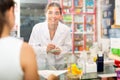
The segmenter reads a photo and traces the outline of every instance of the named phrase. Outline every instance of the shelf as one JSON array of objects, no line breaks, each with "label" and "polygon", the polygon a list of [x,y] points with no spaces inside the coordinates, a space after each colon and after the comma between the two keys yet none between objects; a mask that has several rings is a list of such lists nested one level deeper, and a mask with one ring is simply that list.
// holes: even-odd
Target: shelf
[{"label": "shelf", "polygon": [[78,6],[73,7],[76,9],[79,8],[77,9],[82,9],[84,7]]},{"label": "shelf", "polygon": [[76,13],[74,12],[75,15],[95,15],[97,13],[93,12],[84,12]]},{"label": "shelf", "polygon": [[87,7],[85,8],[87,9],[93,9],[95,7],[89,7],[91,6]]},{"label": "shelf", "polygon": [[82,22],[74,22],[74,24],[85,24]]},{"label": "shelf", "polygon": [[111,25],[111,28],[116,28],[114,29],[119,28],[120,28],[120,25]]},{"label": "shelf", "polygon": [[[74,34],[94,34],[94,32],[74,32]],[[72,35],[72,32],[71,33]]]},{"label": "shelf", "polygon": [[76,45],[75,46],[75,47],[84,46],[82,44],[78,44]]},{"label": "shelf", "polygon": [[66,24],[71,24],[73,22],[63,22]]},{"label": "shelf", "polygon": [[63,6],[63,9],[69,9],[73,6]]},{"label": "shelf", "polygon": [[[83,52],[84,51],[74,51],[74,53],[79,55],[79,54]],[[68,53],[68,54],[72,54],[72,51],[71,51],[69,52]],[[87,53],[90,51],[85,51]]]},{"label": "shelf", "polygon": [[74,32],[74,34],[83,34],[83,32]]}]

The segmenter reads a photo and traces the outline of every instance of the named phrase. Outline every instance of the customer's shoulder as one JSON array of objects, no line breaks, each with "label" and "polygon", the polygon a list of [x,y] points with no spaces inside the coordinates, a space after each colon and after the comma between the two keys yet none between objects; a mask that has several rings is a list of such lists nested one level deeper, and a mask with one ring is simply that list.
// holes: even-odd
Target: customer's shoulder
[{"label": "customer's shoulder", "polygon": [[33,51],[33,50],[32,46],[27,43],[28,42],[23,42],[22,47],[22,48],[25,52],[29,52]]}]

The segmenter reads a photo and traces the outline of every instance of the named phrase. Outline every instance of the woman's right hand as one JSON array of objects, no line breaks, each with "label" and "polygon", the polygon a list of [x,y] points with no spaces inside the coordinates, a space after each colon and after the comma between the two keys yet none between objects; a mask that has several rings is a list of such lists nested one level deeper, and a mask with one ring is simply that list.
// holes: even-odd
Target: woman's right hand
[{"label": "woman's right hand", "polygon": [[56,48],[57,47],[53,44],[48,44],[47,49],[47,53],[51,51],[51,50]]},{"label": "woman's right hand", "polygon": [[57,75],[51,74],[50,77],[49,75],[47,80],[59,80],[59,77],[55,76]]}]

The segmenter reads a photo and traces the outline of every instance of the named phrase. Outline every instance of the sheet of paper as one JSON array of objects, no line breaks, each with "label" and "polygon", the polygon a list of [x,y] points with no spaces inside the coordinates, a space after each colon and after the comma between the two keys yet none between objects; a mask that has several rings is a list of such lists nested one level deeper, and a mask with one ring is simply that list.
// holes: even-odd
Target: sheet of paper
[{"label": "sheet of paper", "polygon": [[40,70],[38,71],[39,75],[40,75],[47,79],[49,75],[54,74],[54,75],[58,76],[62,74],[67,72],[67,70]]}]

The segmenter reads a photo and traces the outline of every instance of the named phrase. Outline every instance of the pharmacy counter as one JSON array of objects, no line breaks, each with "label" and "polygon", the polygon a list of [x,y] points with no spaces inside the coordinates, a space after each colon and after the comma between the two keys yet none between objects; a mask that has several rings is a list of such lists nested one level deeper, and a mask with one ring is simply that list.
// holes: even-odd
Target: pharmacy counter
[{"label": "pharmacy counter", "polygon": [[[95,79],[99,79],[109,77],[116,77],[115,69],[113,65],[114,64],[104,64],[104,71],[102,72],[94,72],[88,73],[84,73],[81,78],[82,80],[86,80],[90,79],[94,80]],[[48,65],[47,67],[46,65],[46,70],[65,70],[67,68],[67,64],[58,64],[54,66]],[[67,72],[59,76],[60,78],[60,80],[68,80],[66,74],[67,76]],[[44,80],[43,78],[42,80]],[[71,78],[71,80],[72,80],[72,79]],[[78,80],[78,79],[77,78],[77,80]],[[79,78],[79,80],[80,80],[80,79]]]}]

